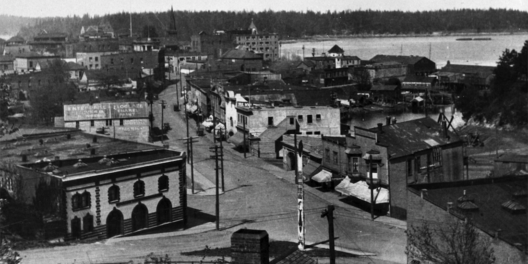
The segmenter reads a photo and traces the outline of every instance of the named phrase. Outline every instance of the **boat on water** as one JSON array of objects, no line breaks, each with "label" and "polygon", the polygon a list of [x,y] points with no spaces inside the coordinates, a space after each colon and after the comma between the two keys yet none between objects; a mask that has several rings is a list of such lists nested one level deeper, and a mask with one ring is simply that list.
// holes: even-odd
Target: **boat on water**
[{"label": "boat on water", "polygon": [[478,38],[458,38],[455,40],[460,41],[488,41],[493,39],[491,38],[480,37]]}]

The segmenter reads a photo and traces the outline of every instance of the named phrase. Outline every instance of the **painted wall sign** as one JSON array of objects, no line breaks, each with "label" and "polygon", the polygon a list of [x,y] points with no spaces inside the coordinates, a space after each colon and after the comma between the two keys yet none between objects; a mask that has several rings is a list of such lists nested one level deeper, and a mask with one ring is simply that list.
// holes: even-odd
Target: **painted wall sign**
[{"label": "painted wall sign", "polygon": [[64,105],[64,121],[92,120],[105,119],[137,118],[148,118],[148,108],[146,102],[108,102],[106,103]]}]

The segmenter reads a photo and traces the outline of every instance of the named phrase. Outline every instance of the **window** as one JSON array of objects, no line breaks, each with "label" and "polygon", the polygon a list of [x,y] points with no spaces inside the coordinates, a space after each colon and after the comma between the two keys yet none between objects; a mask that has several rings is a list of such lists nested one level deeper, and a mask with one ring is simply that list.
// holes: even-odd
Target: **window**
[{"label": "window", "polygon": [[110,64],[114,65],[112,64],[114,64],[114,59],[112,57],[110,60]]},{"label": "window", "polygon": [[313,115],[307,115],[307,123],[309,124],[313,123],[312,116]]},{"label": "window", "polygon": [[169,177],[167,175],[163,175],[159,177],[158,182],[158,190],[159,192],[168,191],[169,187]]},{"label": "window", "polygon": [[330,155],[330,151],[329,149],[325,149],[325,160],[328,162],[330,162],[330,158],[331,160]]},{"label": "window", "polygon": [[338,164],[338,153],[335,151],[333,151],[333,162],[334,164]]},{"label": "window", "polygon": [[415,158],[414,163],[415,167],[414,165],[414,169],[417,173],[420,172],[420,161],[421,157],[419,156]]},{"label": "window", "polygon": [[106,126],[112,126],[112,119],[107,119],[106,122]]},{"label": "window", "polygon": [[94,228],[93,217],[92,215],[88,213],[84,218],[83,216],[83,232],[87,233],[88,232],[92,232]]},{"label": "window", "polygon": [[294,119],[292,116],[289,120],[290,125],[293,125],[294,123]]},{"label": "window", "polygon": [[82,195],[81,200],[81,208],[90,208],[91,206],[91,194],[89,192],[85,191]]},{"label": "window", "polygon": [[130,58],[130,63],[134,63],[134,58],[132,58],[134,57]]},{"label": "window", "polygon": [[79,210],[81,207],[81,195],[77,193],[73,195],[71,200],[72,200],[71,204],[72,210]]},{"label": "window", "polygon": [[116,185],[112,185],[108,190],[108,195],[109,203],[114,203],[119,201],[120,199],[120,190],[119,186]]},{"label": "window", "polygon": [[320,131],[316,131],[315,130],[314,135],[319,135],[322,133]]},{"label": "window", "polygon": [[268,117],[268,126],[273,126],[274,125],[273,118],[274,117]]},{"label": "window", "polygon": [[298,115],[298,118],[299,122],[302,122],[303,118],[303,115]]},{"label": "window", "polygon": [[124,125],[124,119],[120,119],[119,121],[119,125],[122,126]]},{"label": "window", "polygon": [[313,132],[312,131],[308,131],[307,130],[306,135],[313,135]]},{"label": "window", "polygon": [[233,117],[230,117],[230,123],[231,127],[235,126],[233,124]]},{"label": "window", "polygon": [[413,174],[412,159],[408,159],[407,162],[407,176],[412,176]]},{"label": "window", "polygon": [[145,185],[143,181],[138,179],[134,184],[134,188],[133,191],[134,197],[144,196],[145,192]]},{"label": "window", "polygon": [[320,114],[316,114],[316,120],[321,120],[321,115]]},{"label": "window", "polygon": [[359,171],[359,158],[357,157],[353,157],[352,160],[352,171],[356,173]]},{"label": "window", "polygon": [[75,122],[76,126],[76,129],[79,129],[80,126],[79,121],[77,121]]},{"label": "window", "polygon": [[97,57],[95,57],[95,62],[98,62],[99,60],[99,58]]},{"label": "window", "polygon": [[91,62],[93,58],[91,57],[89,57],[89,61]]},{"label": "window", "polygon": [[29,67],[32,68],[33,66],[33,62],[31,60],[29,63]]}]

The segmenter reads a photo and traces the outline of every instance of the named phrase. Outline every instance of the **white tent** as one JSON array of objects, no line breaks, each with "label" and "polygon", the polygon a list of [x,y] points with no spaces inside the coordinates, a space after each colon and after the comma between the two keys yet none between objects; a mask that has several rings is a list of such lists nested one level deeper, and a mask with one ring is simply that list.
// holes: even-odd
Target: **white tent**
[{"label": "white tent", "polygon": [[313,180],[320,183],[327,182],[331,182],[332,178],[332,173],[323,169],[322,170],[311,178]]},{"label": "white tent", "polygon": [[[344,180],[335,187],[335,190],[339,192],[344,195],[353,196],[369,203],[371,202],[371,192],[368,185],[365,181],[359,181],[356,183],[352,183],[347,175]],[[389,203],[389,193],[386,188],[378,187],[373,190],[373,195],[374,203],[377,204],[385,203]]]}]

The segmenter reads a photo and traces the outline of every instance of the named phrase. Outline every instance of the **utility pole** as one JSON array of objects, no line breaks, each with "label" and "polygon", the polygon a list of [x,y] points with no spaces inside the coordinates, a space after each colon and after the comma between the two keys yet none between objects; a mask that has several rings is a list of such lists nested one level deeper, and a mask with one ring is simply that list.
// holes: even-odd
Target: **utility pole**
[{"label": "utility pole", "polygon": [[243,128],[244,132],[242,133],[244,133],[243,138],[243,146],[244,158],[246,158],[246,118],[248,117],[244,116],[243,117]]},{"label": "utility pole", "polygon": [[298,202],[297,200],[298,208],[298,246],[299,250],[305,250],[305,224],[304,201],[304,185],[303,187],[304,182],[302,172],[302,156],[303,144],[301,140],[298,146],[296,144],[296,149],[298,148],[296,158],[297,159],[296,164],[296,175],[301,179],[297,179],[298,183]]},{"label": "utility pole", "polygon": [[164,100],[161,100],[160,105],[161,103],[161,126],[160,124],[162,131],[164,128],[164,111],[166,103]]},{"label": "utility pole", "polygon": [[193,140],[199,137],[187,137],[189,138],[184,138],[181,140],[185,140],[188,147],[187,146],[188,150],[190,147],[189,157],[188,159],[190,160],[191,168],[191,184],[192,194],[194,194],[194,168],[193,149],[193,143],[199,142]]},{"label": "utility pole", "polygon": [[214,144],[214,148],[213,146],[208,149],[213,150],[215,154],[210,158],[215,158],[215,175],[216,195],[215,209],[216,215],[216,229],[219,230],[219,223],[220,219],[219,212],[220,214],[219,203],[219,161],[218,163],[219,156],[218,149],[220,148],[218,145]]},{"label": "utility pole", "polygon": [[[224,156],[223,147],[222,138],[220,138],[220,151],[221,173],[222,188],[222,192],[225,192],[224,172]],[[191,147],[192,149],[192,144]]]},{"label": "utility pole", "polygon": [[323,211],[321,215],[321,217],[327,217],[328,223],[329,240],[330,252],[330,264],[335,264],[336,258],[335,256],[334,233],[333,218],[334,220],[333,213],[334,209],[335,211],[335,207],[332,205],[328,205],[328,208]]},{"label": "utility pole", "polygon": [[371,219],[374,219],[374,200],[373,187],[373,183],[372,166],[372,154],[369,154],[369,172],[370,184],[371,200]]}]

